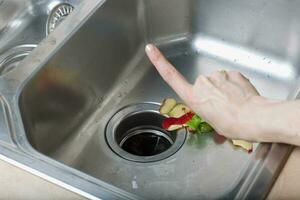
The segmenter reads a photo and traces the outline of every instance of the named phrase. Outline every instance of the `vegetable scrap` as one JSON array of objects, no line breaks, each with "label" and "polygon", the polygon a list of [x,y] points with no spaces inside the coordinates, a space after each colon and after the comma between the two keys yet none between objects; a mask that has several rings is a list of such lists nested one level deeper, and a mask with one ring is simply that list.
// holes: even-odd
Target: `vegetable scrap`
[{"label": "vegetable scrap", "polygon": [[[177,103],[176,99],[168,98],[163,100],[160,107],[159,112],[167,117],[163,120],[162,125],[163,128],[169,131],[173,131],[185,128],[191,133],[198,134],[213,133],[214,131],[213,127],[203,120],[200,116],[196,114],[187,106],[181,103]],[[253,144],[249,142],[242,140],[231,140],[232,144],[245,150],[250,153],[252,152],[253,148]],[[215,133],[213,138],[216,143],[220,144],[225,142],[227,138],[226,138],[220,134]]]}]

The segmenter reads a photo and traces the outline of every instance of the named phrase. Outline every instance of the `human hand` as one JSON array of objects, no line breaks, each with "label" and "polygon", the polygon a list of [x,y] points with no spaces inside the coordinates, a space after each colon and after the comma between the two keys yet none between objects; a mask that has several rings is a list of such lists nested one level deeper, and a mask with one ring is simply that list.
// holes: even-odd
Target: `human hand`
[{"label": "human hand", "polygon": [[161,53],[154,45],[150,44],[146,46],[146,52],[150,60],[163,78],[179,96],[192,110],[206,121],[220,134],[233,139],[242,139],[254,141],[259,140],[259,134],[263,134],[265,128],[261,123],[259,115],[263,107],[267,106],[270,102],[266,99],[260,96],[257,91],[247,78],[245,78],[240,72],[231,72],[221,71],[213,73],[209,76],[199,75],[194,84],[190,84]]}]

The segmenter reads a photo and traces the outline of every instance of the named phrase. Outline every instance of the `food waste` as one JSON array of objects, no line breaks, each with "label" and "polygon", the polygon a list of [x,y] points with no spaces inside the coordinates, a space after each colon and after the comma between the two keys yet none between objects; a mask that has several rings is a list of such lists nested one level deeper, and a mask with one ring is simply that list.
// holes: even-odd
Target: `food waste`
[{"label": "food waste", "polygon": [[[189,107],[182,103],[178,103],[174,98],[168,98],[163,100],[160,107],[159,111],[162,115],[166,116],[162,123],[162,127],[166,130],[171,131],[175,131],[181,129],[186,128],[190,133],[199,134],[213,133],[214,131],[213,127],[206,122],[198,115],[192,111]],[[242,140],[236,140],[232,139],[231,141],[233,145],[241,148],[245,150],[250,153],[252,152],[253,148],[253,144],[250,142]],[[222,134],[218,134],[221,136],[222,138]]]}]

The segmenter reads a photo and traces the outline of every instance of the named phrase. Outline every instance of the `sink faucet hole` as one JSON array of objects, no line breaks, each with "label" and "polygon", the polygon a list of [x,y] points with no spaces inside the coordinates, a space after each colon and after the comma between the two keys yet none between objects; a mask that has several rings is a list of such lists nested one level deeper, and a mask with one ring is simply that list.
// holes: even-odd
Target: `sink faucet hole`
[{"label": "sink faucet hole", "polygon": [[177,152],[184,143],[186,135],[186,131],[184,130],[170,132],[165,130],[161,126],[162,122],[165,117],[157,112],[159,105],[150,103],[143,103],[129,106],[122,109],[113,116],[106,127],[106,135],[107,143],[114,152],[125,159],[137,162],[152,162],[161,160],[167,158]]}]

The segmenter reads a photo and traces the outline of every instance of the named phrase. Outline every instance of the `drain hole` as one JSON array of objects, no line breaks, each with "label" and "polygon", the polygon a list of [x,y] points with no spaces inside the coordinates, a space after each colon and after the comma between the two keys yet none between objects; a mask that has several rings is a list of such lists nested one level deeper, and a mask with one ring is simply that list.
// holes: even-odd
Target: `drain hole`
[{"label": "drain hole", "polygon": [[[115,153],[126,159],[138,162],[151,162],[161,160],[170,156],[176,152],[181,147],[185,140],[185,130],[181,130],[181,133],[175,132],[170,132],[163,129],[161,127],[162,122],[165,117],[159,114],[157,110],[159,106],[155,104],[138,104],[133,106],[127,107],[115,114],[109,122],[106,131],[106,138],[109,145]],[[154,110],[149,110],[150,107]]]},{"label": "drain hole", "polygon": [[129,153],[140,156],[151,156],[159,154],[165,151],[170,148],[176,139],[177,133],[173,132],[169,132],[162,129],[161,126],[164,117],[158,113],[149,111],[144,111],[142,112],[133,113],[127,116],[120,122],[115,131],[116,140],[118,144],[121,148]]},{"label": "drain hole", "polygon": [[60,4],[54,8],[49,16],[47,24],[47,34],[49,34],[54,31],[54,30],[69,14],[73,12],[74,8],[73,6],[67,3],[64,3]]},{"label": "drain hole", "polygon": [[130,130],[124,135],[126,135],[123,139],[120,144],[120,147],[126,151],[132,154],[140,156],[151,156],[159,154],[165,151],[171,147],[174,142],[173,141],[168,135],[160,131],[152,129],[140,127],[135,130]]}]

